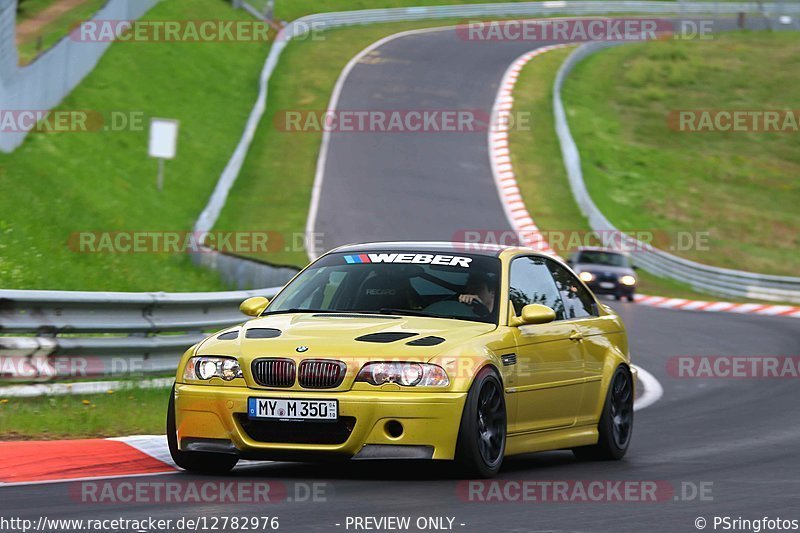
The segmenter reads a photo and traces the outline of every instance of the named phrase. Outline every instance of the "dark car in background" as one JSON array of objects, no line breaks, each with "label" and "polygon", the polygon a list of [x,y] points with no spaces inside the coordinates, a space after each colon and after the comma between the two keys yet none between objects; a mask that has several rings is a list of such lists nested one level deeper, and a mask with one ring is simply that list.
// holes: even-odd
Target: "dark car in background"
[{"label": "dark car in background", "polygon": [[618,300],[624,298],[633,302],[638,279],[628,255],[623,252],[602,248],[592,248],[586,247],[577,249],[571,256],[568,262],[581,279],[588,285],[591,290],[597,294],[605,294],[614,296]]}]

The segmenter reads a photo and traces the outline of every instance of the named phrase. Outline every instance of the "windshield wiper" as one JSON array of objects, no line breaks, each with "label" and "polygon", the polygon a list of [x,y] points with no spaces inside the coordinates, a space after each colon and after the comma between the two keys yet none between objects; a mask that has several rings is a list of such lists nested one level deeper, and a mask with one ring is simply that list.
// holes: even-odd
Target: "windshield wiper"
[{"label": "windshield wiper", "polygon": [[267,316],[277,314],[300,313],[337,313],[342,312],[337,310],[316,309],[294,308],[286,309],[264,312],[261,316]]},{"label": "windshield wiper", "polygon": [[404,315],[426,317],[437,317],[433,315],[419,311],[405,309],[391,308],[380,308],[378,312],[381,314],[394,315]]}]

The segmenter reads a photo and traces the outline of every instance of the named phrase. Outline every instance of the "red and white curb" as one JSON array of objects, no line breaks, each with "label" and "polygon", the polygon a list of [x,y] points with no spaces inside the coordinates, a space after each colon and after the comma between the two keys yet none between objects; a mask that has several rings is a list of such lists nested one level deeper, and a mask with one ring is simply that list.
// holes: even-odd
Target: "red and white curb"
[{"label": "red and white curb", "polygon": [[746,303],[736,303],[717,301],[701,301],[685,299],[643,295],[636,295],[635,303],[669,309],[714,312],[724,312],[744,314],[752,314],[770,316],[779,316],[795,318],[800,318],[800,307],[781,305]]},{"label": "red and white curb", "polygon": [[[535,49],[522,55],[511,64],[504,74],[493,106],[488,138],[491,169],[508,220],[522,243],[543,253],[558,257],[536,225],[522,198],[511,160],[508,129],[514,102],[513,91],[522,69],[535,57],[549,51],[569,46],[569,44],[556,44]],[[671,309],[713,312],[724,312],[800,318],[800,307],[753,303],[741,304],[719,301],[702,301],[654,296],[636,295],[635,303]]]},{"label": "red and white curb", "polygon": [[[154,475],[173,474],[181,471],[172,460],[165,435],[138,435],[114,438],[47,441],[24,441],[0,442],[0,488],[12,486],[136,477]],[[236,466],[237,470],[261,466],[271,461],[258,461],[242,460]]]},{"label": "red and white curb", "polygon": [[0,487],[9,486],[70,481],[82,481],[108,478],[131,477],[178,472],[177,468],[169,456],[166,436],[138,436],[107,439],[62,440],[58,441],[26,441],[0,442],[0,455],[3,459],[0,465]]},{"label": "red and white curb", "polygon": [[523,67],[535,57],[546,52],[568,46],[566,43],[541,47],[526,53],[515,60],[504,74],[493,106],[488,138],[491,168],[508,221],[524,244],[539,251],[553,256],[557,256],[534,222],[523,200],[511,163],[509,143],[509,127],[513,105],[513,90]]}]

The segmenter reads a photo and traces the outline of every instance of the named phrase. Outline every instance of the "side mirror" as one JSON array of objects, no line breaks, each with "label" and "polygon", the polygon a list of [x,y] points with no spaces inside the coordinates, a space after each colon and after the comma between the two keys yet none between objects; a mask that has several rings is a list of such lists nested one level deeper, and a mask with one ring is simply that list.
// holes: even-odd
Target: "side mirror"
[{"label": "side mirror", "polygon": [[239,308],[242,313],[249,316],[257,317],[265,310],[270,301],[266,298],[261,296],[255,296],[247,299],[241,303]]},{"label": "side mirror", "polygon": [[525,325],[544,324],[554,321],[556,317],[554,310],[544,305],[538,304],[531,304],[523,307],[521,317],[515,317],[511,325],[515,327]]}]

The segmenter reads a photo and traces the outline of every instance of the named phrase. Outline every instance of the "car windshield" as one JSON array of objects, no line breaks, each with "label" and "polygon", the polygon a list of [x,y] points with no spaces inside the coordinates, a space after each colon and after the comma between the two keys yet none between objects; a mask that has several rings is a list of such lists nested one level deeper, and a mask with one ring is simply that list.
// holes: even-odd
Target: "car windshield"
[{"label": "car windshield", "polygon": [[500,262],[497,258],[477,255],[428,252],[405,252],[387,251],[372,253],[335,253],[324,256],[305,270],[294,280],[271,302],[264,315],[293,312],[336,312],[437,317],[496,323],[497,319]]},{"label": "car windshield", "polygon": [[596,250],[585,250],[580,252],[577,263],[584,264],[593,264],[606,266],[623,267],[629,267],[629,263],[627,257],[623,254],[612,252]]}]

